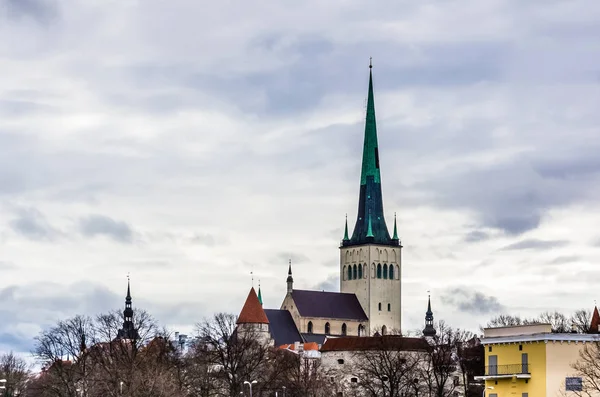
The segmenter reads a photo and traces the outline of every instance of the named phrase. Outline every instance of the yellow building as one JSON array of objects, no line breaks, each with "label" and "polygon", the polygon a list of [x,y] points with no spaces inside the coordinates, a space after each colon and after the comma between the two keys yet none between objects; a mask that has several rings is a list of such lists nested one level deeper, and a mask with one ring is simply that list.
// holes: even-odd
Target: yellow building
[{"label": "yellow building", "polygon": [[582,380],[571,366],[579,359],[580,350],[588,343],[598,341],[598,335],[569,333],[551,333],[551,324],[535,324],[530,325],[506,327],[488,328],[484,330],[484,337],[481,341],[485,349],[485,375],[475,379],[485,381],[486,397],[546,397],[578,395],[578,391],[582,391]]}]

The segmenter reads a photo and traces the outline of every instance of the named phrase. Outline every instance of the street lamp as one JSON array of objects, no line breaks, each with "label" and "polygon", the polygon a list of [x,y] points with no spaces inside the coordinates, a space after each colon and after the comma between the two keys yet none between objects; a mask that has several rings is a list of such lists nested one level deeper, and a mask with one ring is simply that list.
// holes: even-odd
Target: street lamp
[{"label": "street lamp", "polygon": [[252,397],[252,385],[257,383],[257,381],[255,380],[251,382],[247,381],[244,381],[244,384],[248,384],[249,385],[250,393],[250,397]]},{"label": "street lamp", "polygon": [[491,389],[489,390],[493,390],[495,388],[491,386],[487,386],[489,387],[484,387],[482,396],[485,397],[486,394],[486,390]]},{"label": "street lamp", "polygon": [[120,381],[120,393],[122,396],[123,392],[123,386],[124,382],[122,381]]},{"label": "street lamp", "polygon": [[283,397],[286,397],[286,386],[282,386],[283,392]]}]

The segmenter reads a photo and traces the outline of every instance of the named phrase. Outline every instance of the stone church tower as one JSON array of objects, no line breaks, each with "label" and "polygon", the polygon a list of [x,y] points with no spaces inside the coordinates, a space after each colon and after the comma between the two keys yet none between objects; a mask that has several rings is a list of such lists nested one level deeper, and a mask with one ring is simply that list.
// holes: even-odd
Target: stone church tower
[{"label": "stone church tower", "polygon": [[401,245],[398,237],[395,217],[393,234],[391,238],[384,217],[380,169],[372,78],[372,65],[369,65],[370,71],[361,176],[359,201],[357,218],[352,235],[349,238],[347,221],[346,219],[345,234],[340,247],[340,291],[344,293],[355,293],[369,320],[370,333],[378,332],[382,334],[401,331]]}]

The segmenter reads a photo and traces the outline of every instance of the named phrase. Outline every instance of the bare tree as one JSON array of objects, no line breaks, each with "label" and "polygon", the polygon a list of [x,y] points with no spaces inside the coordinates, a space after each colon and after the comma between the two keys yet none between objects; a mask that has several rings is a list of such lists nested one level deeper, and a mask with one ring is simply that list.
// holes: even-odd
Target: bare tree
[{"label": "bare tree", "polygon": [[9,352],[0,356],[0,378],[6,379],[4,392],[3,395],[10,396],[14,396],[15,394],[23,391],[30,376],[29,368],[26,362],[21,358],[14,355],[13,352]]},{"label": "bare tree", "polygon": [[582,391],[574,391],[573,394],[579,396],[587,396],[591,397],[596,396],[600,393],[600,342],[586,343],[580,352],[579,360],[572,365],[572,367],[582,379]]},{"label": "bare tree", "polygon": [[464,337],[462,331],[453,329],[446,325],[444,321],[439,321],[436,328],[436,335],[429,339],[428,359],[429,365],[429,372],[425,373],[429,389],[433,391],[433,395],[437,397],[444,397],[452,395],[459,385],[455,380],[456,375],[459,368],[458,357],[456,353],[458,345]]},{"label": "bare tree", "polygon": [[397,397],[412,393],[419,385],[420,369],[426,359],[428,346],[425,340],[413,338],[409,339],[398,336],[382,336],[377,338],[377,344],[365,350],[354,352],[352,359],[352,374],[357,378],[356,387],[359,390],[358,394],[368,396]]},{"label": "bare tree", "polygon": [[551,324],[552,332],[557,333],[563,333],[570,332],[571,328],[569,321],[565,315],[557,311],[552,312],[544,312],[539,315],[535,320],[535,322]]},{"label": "bare tree", "polygon": [[575,330],[579,333],[589,333],[590,329],[592,314],[591,310],[581,309],[576,311],[571,315],[570,320],[571,324],[574,326]]},{"label": "bare tree", "polygon": [[213,318],[205,320],[197,325],[198,331],[197,343],[204,345],[201,349],[196,348],[196,352],[205,352],[207,359],[207,364],[210,369],[215,385],[215,396],[238,396],[243,389],[244,381],[258,381],[255,395],[260,395],[261,389],[269,387],[268,378],[269,347],[264,344],[257,333],[251,331],[243,332],[237,332],[236,325],[237,316],[224,313],[217,313]]}]

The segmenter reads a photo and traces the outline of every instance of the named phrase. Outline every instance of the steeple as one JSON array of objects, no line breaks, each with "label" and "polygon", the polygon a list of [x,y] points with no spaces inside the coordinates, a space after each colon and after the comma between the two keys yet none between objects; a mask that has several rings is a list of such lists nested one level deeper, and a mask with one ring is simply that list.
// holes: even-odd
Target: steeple
[{"label": "steeple", "polygon": [[436,335],[436,331],[433,325],[433,313],[431,308],[430,295],[428,295],[428,307],[426,312],[425,321],[425,328],[423,331],[423,335],[426,337],[432,337]]},{"label": "steeple", "polygon": [[399,241],[399,238],[397,232],[397,228],[396,215],[394,212],[394,222],[393,235],[392,240]]},{"label": "steeple", "polygon": [[261,295],[260,279],[259,281],[258,298],[259,302],[261,306],[263,305],[262,294]]},{"label": "steeple", "polygon": [[287,293],[290,294],[292,293],[293,287],[293,281],[291,265],[291,260],[290,258],[289,263],[288,276],[286,281],[287,283]]},{"label": "steeple", "polygon": [[133,321],[133,317],[134,313],[132,307],[132,299],[130,289],[130,279],[128,274],[127,292],[125,300],[125,308],[123,312],[123,325],[122,329],[118,331],[117,339],[125,339],[136,340],[140,338],[137,330],[134,325]]},{"label": "steeple", "polygon": [[[342,241],[342,246],[360,245],[367,243],[372,243],[395,246],[399,245],[398,241],[394,241],[390,238],[388,229],[385,222],[384,215],[381,183],[380,166],[374,100],[372,70],[372,62],[369,66],[369,81],[365,128],[362,161],[359,202],[357,218],[351,239]],[[372,238],[367,239],[369,232],[369,224],[371,232]]]},{"label": "steeple", "polygon": [[597,306],[595,306],[593,312],[591,321],[588,333],[593,334],[598,334],[599,332],[600,318],[600,314],[598,310]]},{"label": "steeple", "polygon": [[345,224],[345,228],[343,241],[345,242],[349,241],[348,229],[347,214],[346,215]]}]

